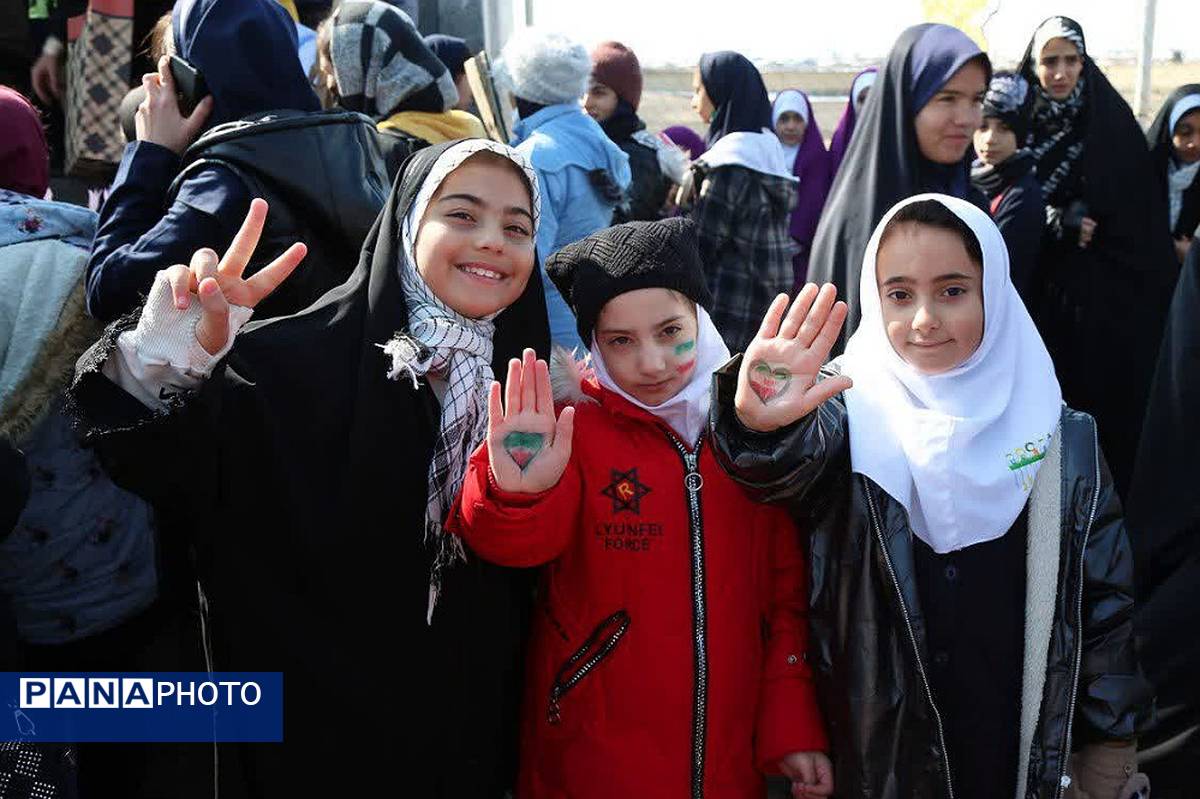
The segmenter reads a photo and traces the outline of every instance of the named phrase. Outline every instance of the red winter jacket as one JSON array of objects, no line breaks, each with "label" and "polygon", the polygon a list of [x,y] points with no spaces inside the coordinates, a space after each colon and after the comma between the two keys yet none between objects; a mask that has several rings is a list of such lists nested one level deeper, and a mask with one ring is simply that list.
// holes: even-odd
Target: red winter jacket
[{"label": "red winter jacket", "polygon": [[482,558],[515,568],[546,564],[534,620],[523,713],[518,799],[611,799],[615,797],[694,797],[742,799],[765,794],[762,771],[775,772],[778,759],[791,752],[827,749],[806,657],[807,621],[806,565],[794,523],[780,508],[753,503],[713,459],[706,437],[693,455],[664,423],[613,393],[588,383],[583,389],[597,401],[578,404],[571,461],[556,487],[537,495],[503,493],[492,480],[485,444],[472,455],[462,493],[447,524]]}]

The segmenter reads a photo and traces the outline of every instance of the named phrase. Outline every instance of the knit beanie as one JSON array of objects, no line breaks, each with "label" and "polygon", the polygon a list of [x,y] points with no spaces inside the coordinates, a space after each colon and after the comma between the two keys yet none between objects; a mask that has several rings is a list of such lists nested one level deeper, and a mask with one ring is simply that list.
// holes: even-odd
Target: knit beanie
[{"label": "knit beanie", "polygon": [[643,77],[638,59],[635,53],[619,42],[609,41],[596,46],[591,55],[592,67],[592,79],[611,88],[619,98],[625,100],[636,111],[639,106],[643,88]]},{"label": "knit beanie", "polygon": [[997,118],[1004,122],[1014,133],[1019,147],[1024,143],[1030,129],[1032,110],[1032,93],[1026,80],[1018,74],[1004,71],[995,74],[991,80],[983,102],[983,118]]},{"label": "knit beanie", "polygon": [[577,329],[584,344],[590,346],[596,320],[604,305],[614,297],[630,291],[647,288],[663,288],[678,291],[706,309],[711,309],[712,299],[705,280],[695,223],[686,218],[674,217],[657,221],[636,221],[602,229],[557,251],[546,263],[546,271],[576,315]]},{"label": "knit beanie", "polygon": [[501,56],[502,69],[509,79],[514,94],[519,98],[544,106],[578,102],[586,90],[586,84],[591,68],[591,62],[584,46],[561,34],[543,31],[535,28],[527,28],[515,33],[504,46]]}]

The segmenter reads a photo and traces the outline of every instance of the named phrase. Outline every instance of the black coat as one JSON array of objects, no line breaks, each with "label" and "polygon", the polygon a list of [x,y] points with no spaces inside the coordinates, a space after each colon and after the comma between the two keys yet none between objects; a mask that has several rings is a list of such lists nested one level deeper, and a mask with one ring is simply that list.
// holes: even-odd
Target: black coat
[{"label": "black coat", "polygon": [[1200,638],[1190,632],[1200,628],[1200,494],[1194,486],[1200,444],[1200,324],[1196,313],[1200,305],[1200,243],[1193,244],[1183,267],[1169,317],[1147,413],[1129,503],[1128,519],[1133,536],[1138,575],[1138,628],[1147,673],[1157,689],[1161,711],[1156,727],[1144,735],[1145,769],[1153,781],[1155,797],[1182,799],[1195,795],[1196,765],[1200,756]]},{"label": "black coat", "polygon": [[626,101],[620,99],[618,109],[611,118],[602,123],[602,127],[611,140],[628,155],[631,174],[631,182],[620,205],[614,210],[613,225],[631,221],[652,221],[661,218],[670,182],[660,171],[656,148],[638,140],[637,134],[645,131],[645,124],[636,114]]},{"label": "black coat", "polygon": [[[191,512],[208,552],[208,592],[217,669],[285,672],[285,744],[222,747],[222,795],[266,797],[376,795],[381,779],[393,779],[406,795],[426,797],[498,797],[511,785],[515,769],[516,712],[531,589],[530,574],[470,560],[447,570],[432,626],[426,623],[432,551],[424,542],[428,471],[440,410],[430,387],[386,378],[389,361],[378,346],[407,325],[399,274],[399,228],[422,183],[448,144],[425,149],[412,158],[365,244],[359,264],[346,283],[300,314],[247,325],[207,382],[165,414],[153,414],[98,373],[122,326],[115,324],[81,361],[70,395],[87,439],[100,448],[115,479],[153,501]],[[545,352],[550,344],[542,289],[536,268],[523,295],[496,320],[495,373],[525,345]]]},{"label": "black coat", "polygon": [[1045,208],[1032,159],[1027,152],[1018,152],[1003,163],[994,167],[982,167],[978,165],[972,170],[972,183],[987,197],[990,212],[1006,243],[1009,254],[1011,279],[1028,308],[1031,299],[1030,292],[1037,281],[1036,274],[1045,223]]},{"label": "black coat", "polygon": [[[817,674],[832,744],[839,795],[883,799],[950,797],[943,728],[927,678],[929,663],[925,621],[918,597],[911,530],[903,507],[865,476],[850,472],[848,417],[840,394],[794,425],[766,436],[748,431],[735,419],[733,397],[740,358],[717,372],[713,408],[714,452],[723,466],[761,500],[788,503],[810,532],[810,659]],[[1057,512],[1041,517],[1060,521],[1058,542],[1053,534],[1038,536],[1032,501],[1030,507],[1030,541],[1040,540],[1061,565],[1036,582],[1032,555],[1026,615],[1044,618],[1050,643],[1044,662],[1026,654],[1025,678],[1045,681],[1041,694],[1026,696],[1029,720],[1037,719],[1027,754],[1027,799],[1058,799],[1071,748],[1095,741],[1134,739],[1152,707],[1148,687],[1141,676],[1133,648],[1133,560],[1118,502],[1096,443],[1094,422],[1085,415],[1063,408],[1061,434],[1061,477]]]}]

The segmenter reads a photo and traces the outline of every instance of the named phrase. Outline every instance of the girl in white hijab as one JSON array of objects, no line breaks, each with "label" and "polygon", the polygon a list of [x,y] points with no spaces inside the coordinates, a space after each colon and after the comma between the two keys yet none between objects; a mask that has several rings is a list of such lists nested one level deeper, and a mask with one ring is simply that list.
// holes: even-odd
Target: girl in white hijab
[{"label": "girl in white hijab", "polygon": [[[717,373],[713,413],[718,457],[736,478],[762,499],[789,502],[810,532],[816,661],[833,709],[837,772],[846,795],[958,795],[981,799],[1063,795],[1061,788],[1077,782],[1080,795],[1118,799],[1137,790],[1134,738],[1150,716],[1152,701],[1132,648],[1133,575],[1129,541],[1091,418],[1065,407],[1050,357],[1010,279],[1007,246],[986,213],[951,196],[928,194],[906,198],[885,214],[868,243],[861,278],[862,321],[842,357],[822,368],[847,313],[832,287],[806,286],[785,318],[787,297],[779,296],[743,358]],[[1073,735],[1087,742],[1071,755]],[[907,697],[883,707],[882,697]]]}]

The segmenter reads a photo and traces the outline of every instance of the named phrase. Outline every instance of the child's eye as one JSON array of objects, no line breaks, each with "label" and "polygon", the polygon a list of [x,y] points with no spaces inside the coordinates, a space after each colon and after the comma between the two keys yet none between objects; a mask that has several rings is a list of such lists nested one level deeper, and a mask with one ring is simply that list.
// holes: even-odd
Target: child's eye
[{"label": "child's eye", "polygon": [[528,230],[522,226],[513,224],[505,228],[508,232],[520,237],[527,237],[530,235]]},{"label": "child's eye", "polygon": [[664,337],[671,338],[675,337],[683,329],[678,325],[670,325],[662,330],[661,333]]},{"label": "child's eye", "polygon": [[457,211],[453,211],[448,214],[449,217],[466,221],[474,221],[474,218],[466,211],[461,210]]},{"label": "child's eye", "polygon": [[896,302],[903,302],[911,298],[911,296],[908,291],[896,289],[888,293],[888,298]]},{"label": "child's eye", "polygon": [[627,346],[632,340],[626,336],[618,336],[611,338],[608,342],[610,346],[617,347]]},{"label": "child's eye", "polygon": [[967,291],[964,287],[953,286],[946,289],[946,295],[952,297],[956,297],[961,296],[967,293]]}]

